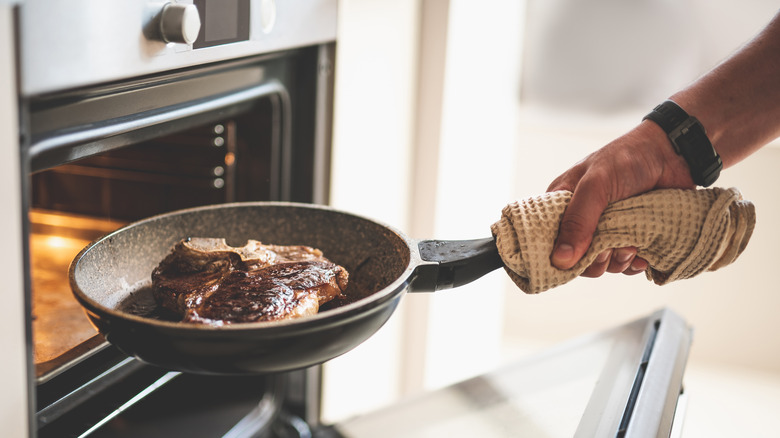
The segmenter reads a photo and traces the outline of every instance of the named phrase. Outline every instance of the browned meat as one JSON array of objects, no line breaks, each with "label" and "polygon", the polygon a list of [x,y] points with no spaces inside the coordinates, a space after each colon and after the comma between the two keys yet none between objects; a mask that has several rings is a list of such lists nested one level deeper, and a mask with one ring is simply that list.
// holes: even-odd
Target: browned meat
[{"label": "browned meat", "polygon": [[183,321],[220,325],[240,322],[275,321],[316,314],[322,304],[341,296],[347,285],[348,275],[345,269],[327,260],[319,250],[304,246],[288,246],[266,245],[252,239],[243,247],[238,248],[227,245],[224,239],[208,238],[190,238],[177,243],[171,252],[152,273],[153,293],[159,305],[182,316]]}]

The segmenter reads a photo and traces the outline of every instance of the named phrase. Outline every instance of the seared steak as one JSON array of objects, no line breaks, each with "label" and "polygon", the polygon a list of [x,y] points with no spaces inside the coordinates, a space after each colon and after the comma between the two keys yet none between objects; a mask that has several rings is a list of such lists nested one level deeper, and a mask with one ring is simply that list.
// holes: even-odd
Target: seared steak
[{"label": "seared steak", "polygon": [[159,305],[182,316],[182,321],[220,325],[241,322],[276,321],[316,314],[322,304],[341,296],[347,285],[348,273],[344,268],[327,260],[320,250],[304,246],[288,246],[266,245],[252,239],[243,247],[231,247],[221,238],[188,238],[176,244],[171,252],[152,272],[153,294]]}]

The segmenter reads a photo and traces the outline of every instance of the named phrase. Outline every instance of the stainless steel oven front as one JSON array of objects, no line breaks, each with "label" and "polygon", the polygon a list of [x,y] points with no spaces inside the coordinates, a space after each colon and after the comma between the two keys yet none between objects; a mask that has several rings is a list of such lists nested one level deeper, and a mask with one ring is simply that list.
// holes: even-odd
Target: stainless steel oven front
[{"label": "stainless steel oven front", "polygon": [[248,200],[280,200],[327,203],[334,54],[336,35],[336,0],[204,0],[169,2],[84,0],[68,2],[29,0],[10,4],[8,20],[14,25],[18,140],[12,147],[18,148],[19,203],[10,208],[20,214],[23,290],[8,291],[24,297],[25,350],[5,352],[26,357],[28,378],[25,393],[14,396],[27,406],[29,436],[170,436],[171,431],[196,436],[304,436],[318,426],[319,368],[271,376],[194,376],[150,367],[122,354],[103,339],[88,322],[68,289],[67,266],[80,247],[130,221],[189,206]]}]

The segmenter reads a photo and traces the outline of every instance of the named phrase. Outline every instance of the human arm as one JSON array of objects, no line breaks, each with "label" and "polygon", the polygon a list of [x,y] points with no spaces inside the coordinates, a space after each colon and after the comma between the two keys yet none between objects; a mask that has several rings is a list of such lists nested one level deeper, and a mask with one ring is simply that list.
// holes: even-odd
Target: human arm
[{"label": "human arm", "polygon": [[[655,189],[666,188],[695,188],[686,161],[675,152],[664,131],[652,121],[645,120],[628,132],[582,160],[553,181],[547,191],[568,190],[574,193],[562,220],[558,236],[551,258],[553,265],[561,269],[570,269],[588,249],[599,218],[609,203]],[[721,157],[725,169],[732,166],[780,135],[780,12],[755,38],[718,66],[670,98],[702,123],[713,146]],[[605,251],[583,276],[598,276],[606,272],[638,273],[645,269],[647,263],[635,257],[637,251],[631,247]]]}]

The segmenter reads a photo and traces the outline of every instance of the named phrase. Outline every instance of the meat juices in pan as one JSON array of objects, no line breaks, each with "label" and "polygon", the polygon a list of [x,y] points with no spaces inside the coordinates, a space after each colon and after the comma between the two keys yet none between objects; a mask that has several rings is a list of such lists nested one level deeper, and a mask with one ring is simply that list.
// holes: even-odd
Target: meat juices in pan
[{"label": "meat juices in pan", "polygon": [[310,247],[267,245],[250,239],[244,247],[231,247],[221,238],[188,238],[177,243],[170,254],[152,272],[153,295],[159,305],[182,316],[182,321],[218,325],[247,322],[278,321],[316,314],[323,303],[342,297],[348,281],[348,273],[344,268],[327,260],[319,250]]}]

